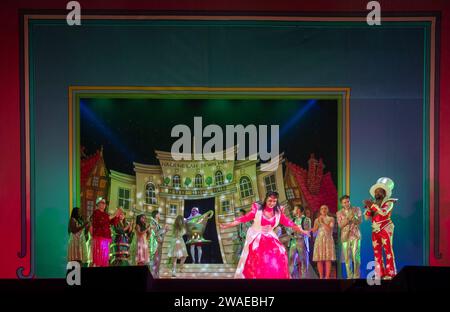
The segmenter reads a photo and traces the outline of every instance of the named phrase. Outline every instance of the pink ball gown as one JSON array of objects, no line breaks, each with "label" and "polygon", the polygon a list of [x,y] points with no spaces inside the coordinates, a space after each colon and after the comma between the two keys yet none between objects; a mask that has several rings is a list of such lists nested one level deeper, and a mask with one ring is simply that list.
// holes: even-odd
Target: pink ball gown
[{"label": "pink ball gown", "polygon": [[[279,240],[277,235],[273,231],[280,223],[287,227],[293,227],[297,225],[283,214],[284,207],[281,207],[281,212],[277,213],[269,219],[264,216],[263,211],[258,209],[260,204],[254,203],[249,213],[235,220],[242,222],[246,222],[254,220],[253,225],[248,229],[245,244],[243,250],[235,275],[236,278],[257,279],[290,279],[288,267],[288,256],[285,248]],[[264,230],[265,225],[270,227]],[[271,208],[265,207],[266,211]]]}]

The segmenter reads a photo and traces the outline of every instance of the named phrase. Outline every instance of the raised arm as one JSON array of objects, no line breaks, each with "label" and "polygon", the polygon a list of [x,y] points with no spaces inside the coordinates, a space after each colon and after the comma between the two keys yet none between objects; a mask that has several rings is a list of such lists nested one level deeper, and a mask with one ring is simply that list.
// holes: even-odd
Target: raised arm
[{"label": "raised arm", "polygon": [[129,232],[132,228],[132,224],[131,222],[127,222],[126,226],[124,228],[124,232]]},{"label": "raised arm", "polygon": [[316,218],[314,222],[314,225],[312,229],[311,228],[311,232],[313,232],[313,233],[317,231],[319,226],[319,218]]},{"label": "raised arm", "polygon": [[100,211],[96,209],[93,213],[92,216],[92,226],[93,228],[97,228],[101,226],[102,225],[101,220],[101,213]]},{"label": "raised arm", "polygon": [[284,225],[283,226],[292,228],[295,231],[309,236],[309,231],[305,231],[302,227],[296,224],[284,214],[284,208],[282,207],[280,218],[280,224]]},{"label": "raised arm", "polygon": [[333,230],[335,221],[334,217],[328,217],[332,219],[331,220],[327,225],[327,222],[326,224],[324,220],[322,223],[324,227],[325,226],[331,233]]}]

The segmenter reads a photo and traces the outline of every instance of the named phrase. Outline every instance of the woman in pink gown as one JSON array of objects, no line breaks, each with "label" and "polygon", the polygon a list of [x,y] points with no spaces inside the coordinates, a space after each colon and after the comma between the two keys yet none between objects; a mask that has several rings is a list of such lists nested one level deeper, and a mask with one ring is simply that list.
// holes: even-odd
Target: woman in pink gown
[{"label": "woman in pink gown", "polygon": [[253,225],[248,229],[245,243],[234,278],[261,279],[286,279],[290,278],[288,267],[288,259],[286,250],[273,230],[280,224],[287,227],[291,227],[296,231],[309,236],[309,232],[304,230],[284,215],[284,208],[278,204],[278,192],[268,192],[263,203],[253,203],[251,211],[245,215],[228,224],[221,224],[221,228],[224,229],[253,220]]}]

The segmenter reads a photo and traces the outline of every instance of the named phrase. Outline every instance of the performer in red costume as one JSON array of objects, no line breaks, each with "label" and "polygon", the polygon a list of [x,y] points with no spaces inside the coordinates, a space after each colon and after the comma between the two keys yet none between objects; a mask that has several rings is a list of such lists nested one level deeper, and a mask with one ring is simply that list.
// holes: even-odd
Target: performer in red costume
[{"label": "performer in red costume", "polygon": [[[392,210],[397,199],[391,198],[394,183],[390,178],[382,177],[377,180],[377,183],[370,188],[370,193],[373,198],[375,198],[375,203],[371,200],[366,200],[364,201],[366,209],[365,214],[366,219],[372,219],[372,242],[374,251],[374,255],[376,263],[375,271],[377,278],[388,279],[392,279],[396,274],[396,270],[395,259],[393,249],[393,241],[394,225],[391,219]],[[386,266],[384,266],[382,251],[384,250],[386,261]]]},{"label": "performer in red costume", "polygon": [[110,216],[106,211],[106,202],[104,198],[100,197],[96,201],[97,209],[95,209],[92,215],[92,235],[93,239],[92,248],[93,262],[93,266],[98,267],[102,267],[109,266],[109,246],[112,240],[111,235],[110,225],[115,223],[116,214],[121,210],[117,210],[115,216]]},{"label": "performer in red costume", "polygon": [[246,241],[238,265],[234,278],[240,278],[255,279],[259,278],[276,279],[289,279],[288,260],[286,249],[280,241],[274,231],[277,226],[281,224],[287,227],[291,227],[296,231],[309,236],[309,231],[305,231],[298,225],[293,222],[283,214],[284,208],[278,204],[278,192],[268,192],[263,203],[253,203],[251,211],[232,222],[227,224],[221,224],[221,228],[224,229],[254,220],[253,225],[247,230]]}]

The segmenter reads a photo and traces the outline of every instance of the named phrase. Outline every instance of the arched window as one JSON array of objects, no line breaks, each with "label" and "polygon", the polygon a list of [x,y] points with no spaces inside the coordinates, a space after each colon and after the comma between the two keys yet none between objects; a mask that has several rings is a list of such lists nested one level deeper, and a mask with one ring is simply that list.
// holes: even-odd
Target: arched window
[{"label": "arched window", "polygon": [[218,185],[222,185],[224,184],[224,180],[222,172],[219,169],[215,174],[215,184]]},{"label": "arched window", "polygon": [[181,179],[179,175],[175,175],[173,178],[173,187],[181,187]]},{"label": "arched window", "polygon": [[253,191],[251,181],[249,177],[244,176],[242,177],[241,177],[239,185],[240,185],[240,190],[241,198],[245,198],[253,195]]},{"label": "arched window", "polygon": [[156,197],[155,187],[153,183],[149,183],[146,185],[145,194],[145,198],[146,204],[157,204]]},{"label": "arched window", "polygon": [[203,179],[202,175],[198,174],[195,177],[194,183],[194,187],[197,188],[202,188],[203,186]]}]

